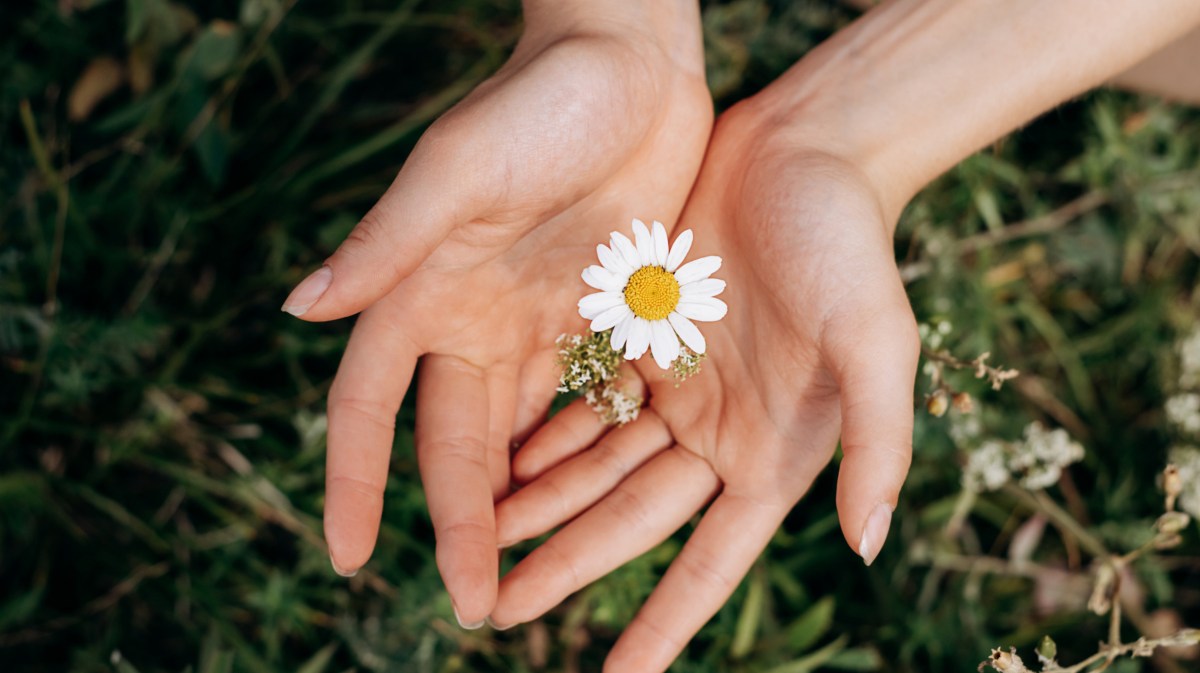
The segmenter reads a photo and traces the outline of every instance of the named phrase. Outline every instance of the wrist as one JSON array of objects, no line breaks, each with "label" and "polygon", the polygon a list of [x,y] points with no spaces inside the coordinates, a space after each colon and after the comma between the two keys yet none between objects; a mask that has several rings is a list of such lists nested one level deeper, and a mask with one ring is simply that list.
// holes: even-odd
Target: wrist
[{"label": "wrist", "polygon": [[1111,0],[1065,0],[1057,3],[984,1],[965,3],[954,0],[895,0],[871,11],[813,51],[746,105],[773,142],[834,155],[856,167],[879,192],[882,207],[893,221],[908,200],[928,182],[976,150],[1064,100],[1097,85],[1188,30],[1200,20],[1200,4],[1192,0],[1166,0],[1148,5]]},{"label": "wrist", "polygon": [[522,0],[525,25],[522,43],[547,44],[574,37],[607,37],[637,48],[651,47],[671,61],[683,74],[703,79],[705,75],[699,4],[696,0],[657,0],[650,2],[635,0]]}]

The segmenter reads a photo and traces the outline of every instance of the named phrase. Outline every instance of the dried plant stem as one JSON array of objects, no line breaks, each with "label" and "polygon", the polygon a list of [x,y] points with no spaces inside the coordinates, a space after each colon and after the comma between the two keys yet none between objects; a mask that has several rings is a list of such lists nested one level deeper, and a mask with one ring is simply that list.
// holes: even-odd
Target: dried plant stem
[{"label": "dried plant stem", "polygon": [[1114,558],[1112,553],[1094,536],[1085,529],[1076,519],[1063,509],[1043,492],[1031,493],[1014,485],[1010,484],[1004,487],[1005,492],[1018,498],[1034,509],[1042,512],[1059,528],[1072,536],[1095,557],[1109,561]]},{"label": "dried plant stem", "polygon": [[1191,637],[1189,629],[1185,629],[1169,636],[1153,639],[1140,639],[1132,643],[1116,644],[1111,643],[1086,659],[1069,667],[1048,669],[1054,673],[1081,673],[1096,663],[1103,661],[1102,665],[1090,673],[1106,670],[1116,658],[1138,652],[1149,652],[1161,647],[1179,646]]},{"label": "dried plant stem", "polygon": [[[987,360],[991,357],[991,352],[984,352],[972,360],[968,361],[960,360],[944,350],[937,350],[922,346],[922,353],[926,358],[942,367],[947,366],[957,370],[967,369],[974,370],[976,378],[987,378],[994,390],[999,390],[1006,381],[1016,378],[1019,374],[1019,370],[987,365]],[[935,385],[940,385],[942,378],[940,368],[934,375]]]}]

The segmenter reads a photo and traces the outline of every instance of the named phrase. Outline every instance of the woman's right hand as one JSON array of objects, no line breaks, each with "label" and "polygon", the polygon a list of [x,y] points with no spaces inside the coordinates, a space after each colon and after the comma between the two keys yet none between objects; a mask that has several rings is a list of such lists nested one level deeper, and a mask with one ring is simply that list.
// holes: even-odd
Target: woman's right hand
[{"label": "woman's right hand", "polygon": [[325,532],[335,570],[347,575],[357,570],[371,556],[379,526],[396,414],[421,355],[416,441],[420,468],[436,536],[438,565],[461,623],[474,626],[493,610],[498,572],[492,501],[507,492],[511,437],[544,417],[558,381],[553,362],[556,336],[578,329],[576,280],[614,225],[638,216],[673,221],[682,208],[699,167],[711,127],[712,103],[705,85],[698,8],[685,0],[649,3],[612,1],[526,3],[526,32],[508,64],[431,127],[415,148],[392,186],[321,269],[295,289],[283,308],[307,321],[340,318],[362,310],[329,395]]}]

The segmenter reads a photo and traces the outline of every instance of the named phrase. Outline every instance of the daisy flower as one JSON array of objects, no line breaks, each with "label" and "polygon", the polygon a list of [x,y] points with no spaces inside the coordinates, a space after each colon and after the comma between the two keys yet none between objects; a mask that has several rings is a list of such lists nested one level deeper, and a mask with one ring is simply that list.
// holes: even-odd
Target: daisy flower
[{"label": "daisy flower", "polygon": [[692,244],[692,230],[683,231],[669,248],[666,230],[660,222],[653,222],[652,231],[639,219],[632,222],[636,243],[620,232],[612,232],[609,246],[598,245],[597,254],[601,265],[591,265],[581,273],[583,281],[600,292],[585,296],[578,303],[580,315],[591,322],[590,329],[596,332],[612,329],[611,346],[616,351],[624,350],[625,360],[639,359],[649,348],[657,365],[667,370],[681,353],[680,341],[696,354],[704,354],[706,347],[705,339],[693,321],[708,322],[720,320],[727,312],[727,304],[714,297],[726,289],[725,281],[708,277],[721,266],[721,257],[709,256],[682,264]]}]

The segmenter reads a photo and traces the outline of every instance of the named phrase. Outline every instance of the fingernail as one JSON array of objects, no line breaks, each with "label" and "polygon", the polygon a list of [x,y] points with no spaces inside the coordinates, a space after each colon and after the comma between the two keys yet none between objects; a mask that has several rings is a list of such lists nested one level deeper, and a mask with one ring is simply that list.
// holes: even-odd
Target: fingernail
[{"label": "fingernail", "polygon": [[484,625],[485,621],[483,620],[471,623],[466,623],[459,614],[457,607],[452,600],[452,607],[456,619],[462,629],[471,630],[476,630],[480,628]]},{"label": "fingernail", "polygon": [[344,570],[339,567],[331,555],[330,558],[331,565],[334,571],[339,575],[343,577],[353,577],[357,574],[358,570],[348,571]]},{"label": "fingernail", "polygon": [[298,317],[305,313],[320,299],[330,286],[333,279],[332,270],[324,266],[311,274],[292,290],[280,310]]},{"label": "fingernail", "polygon": [[893,511],[893,507],[885,503],[881,503],[874,508],[866,521],[861,538],[858,552],[867,566],[871,565],[879,553],[886,539],[890,526]]},{"label": "fingernail", "polygon": [[486,623],[494,630],[499,631],[504,631],[510,629],[514,625],[500,625],[494,622],[490,617],[485,618]]}]

